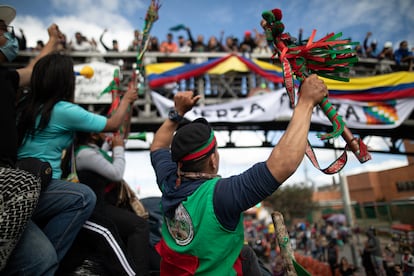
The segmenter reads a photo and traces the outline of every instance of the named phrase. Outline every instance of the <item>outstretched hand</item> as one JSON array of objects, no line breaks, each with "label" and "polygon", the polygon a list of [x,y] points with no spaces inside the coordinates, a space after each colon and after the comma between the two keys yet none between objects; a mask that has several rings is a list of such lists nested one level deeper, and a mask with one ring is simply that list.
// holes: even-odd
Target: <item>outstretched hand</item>
[{"label": "outstretched hand", "polygon": [[182,116],[187,112],[193,108],[201,97],[200,95],[194,96],[194,95],[193,91],[184,91],[182,92],[178,92],[174,97],[174,102],[176,111]]},{"label": "outstretched hand", "polygon": [[64,35],[60,31],[56,24],[52,24],[48,29],[49,39],[45,46],[37,56],[29,62],[29,63],[26,67],[17,69],[17,71],[19,74],[20,78],[19,82],[19,86],[24,86],[29,85],[32,73],[33,68],[36,63],[39,59],[52,52],[57,50],[60,42],[64,40]]},{"label": "outstretched hand", "polygon": [[[167,119],[156,132],[152,143],[150,149],[151,152],[155,151],[161,148],[169,148],[172,142],[173,137],[177,127],[179,124],[171,120]],[[192,109],[193,107],[198,101],[201,97],[200,95],[194,96],[194,93],[191,91],[186,91],[182,92],[175,93],[174,99],[175,109],[179,115],[184,116],[186,112]]]},{"label": "outstretched hand", "polygon": [[53,40],[58,43],[64,40],[64,36],[60,30],[59,29],[58,25],[54,24],[53,24],[48,28],[49,40]]}]

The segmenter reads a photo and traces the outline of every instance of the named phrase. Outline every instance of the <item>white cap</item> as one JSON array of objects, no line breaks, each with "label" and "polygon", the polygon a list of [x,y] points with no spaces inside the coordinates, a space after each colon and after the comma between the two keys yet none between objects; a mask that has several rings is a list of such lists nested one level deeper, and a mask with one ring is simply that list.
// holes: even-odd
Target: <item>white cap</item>
[{"label": "white cap", "polygon": [[386,41],[384,45],[384,48],[392,48],[393,45],[391,41]]},{"label": "white cap", "polygon": [[0,5],[0,20],[2,20],[4,21],[6,25],[8,25],[12,22],[16,15],[16,11],[13,7],[5,5]]}]

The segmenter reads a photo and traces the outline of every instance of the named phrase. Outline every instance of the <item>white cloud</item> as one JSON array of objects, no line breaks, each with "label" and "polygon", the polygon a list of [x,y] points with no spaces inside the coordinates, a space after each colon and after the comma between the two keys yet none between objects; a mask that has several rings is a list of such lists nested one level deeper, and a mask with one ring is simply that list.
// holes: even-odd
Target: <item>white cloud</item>
[{"label": "white cloud", "polygon": [[[37,40],[41,40],[45,42],[48,40],[48,34],[47,30],[48,26],[45,26],[43,22],[39,20],[39,18],[31,16],[23,16],[16,18],[16,19],[13,23],[15,27],[23,30],[26,38],[28,47],[33,47],[37,44],[36,43]],[[17,34],[20,35],[20,33]]]},{"label": "white cloud", "polygon": [[52,23],[56,23],[60,29],[67,37],[68,42],[74,38],[74,34],[79,31],[89,39],[94,39],[99,44],[98,49],[104,53],[104,49],[99,42],[99,37],[105,28],[109,30],[104,37],[105,44],[110,47],[113,39],[117,39],[119,43],[121,50],[126,50],[133,39],[133,30],[139,27],[134,25],[127,16],[139,13],[141,15],[136,17],[136,21],[142,22],[148,5],[142,1],[124,1],[103,0],[99,1],[85,0],[76,1],[76,3],[60,0],[52,0],[51,4],[56,13],[42,18],[33,16],[18,15],[14,23],[15,26],[24,30],[27,41],[28,47],[34,47],[37,40],[43,40],[45,43],[48,39],[47,29]]},{"label": "white cloud", "polygon": [[[332,1],[320,0],[275,2],[270,0],[254,1],[243,0],[236,5],[230,0],[213,0],[205,2],[169,0],[161,1],[160,18],[153,30],[152,34],[163,40],[170,26],[182,23],[191,27],[194,35],[204,34],[207,39],[210,35],[218,35],[222,29],[226,35],[234,35],[241,39],[244,31],[256,28],[260,29],[259,23],[262,11],[280,7],[283,12],[283,20],[287,31],[296,37],[299,28],[304,28],[304,35],[308,36],[314,28],[318,31],[317,38],[321,37],[327,33],[345,31],[344,36],[350,36],[356,41],[362,42],[366,32],[371,31],[381,47],[385,41],[392,41],[396,47],[401,40],[408,40],[410,45],[414,46],[414,29],[410,27],[414,24],[414,17],[411,0],[379,0],[374,2],[366,0]],[[119,40],[125,50],[132,38],[132,29],[142,28],[149,0],[139,0],[135,1],[123,0],[78,0],[74,1],[54,0],[46,1],[32,0],[33,9],[27,15],[43,14],[38,19],[42,24],[44,28],[37,33],[30,33],[34,38],[29,37],[29,31],[30,25],[22,25],[33,47],[36,40],[45,36],[46,28],[52,23],[51,18],[52,13],[58,17],[75,17],[79,22],[72,28],[66,27],[68,37],[72,36],[75,28],[82,31],[87,37],[93,37],[97,39],[104,28],[109,28],[106,38],[110,41],[115,38]],[[21,2],[4,1],[18,7],[18,18],[22,15],[19,10],[23,10]],[[93,24],[99,31],[87,26]]]}]

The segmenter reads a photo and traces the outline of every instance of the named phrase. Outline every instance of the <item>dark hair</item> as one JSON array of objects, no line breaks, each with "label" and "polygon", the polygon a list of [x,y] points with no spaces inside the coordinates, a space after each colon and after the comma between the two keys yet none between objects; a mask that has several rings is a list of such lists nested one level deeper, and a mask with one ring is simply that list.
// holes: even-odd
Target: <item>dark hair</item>
[{"label": "dark hair", "polygon": [[186,162],[182,163],[181,171],[186,172],[200,172],[204,171],[207,166],[208,160],[208,158],[207,157],[211,155],[206,155],[206,156],[199,160],[194,161],[190,162]]},{"label": "dark hair", "polygon": [[90,132],[76,132],[75,138],[73,144],[74,142],[75,148],[81,145],[85,145],[88,144],[91,139],[92,133]]},{"label": "dark hair", "polygon": [[[24,102],[23,107],[19,110],[17,127],[18,131],[18,141],[20,146],[23,142],[27,135],[33,135],[38,131],[43,129],[48,125],[54,105],[60,101],[65,101],[74,102],[75,83],[74,64],[72,58],[58,53],[52,53],[41,58],[34,66],[31,79],[31,90]],[[39,124],[36,127],[36,118],[40,116]]]},{"label": "dark hair", "polygon": [[72,155],[77,148],[78,147],[82,145],[87,145],[89,142],[91,138],[92,133],[88,132],[76,132],[76,134],[73,142],[64,150],[63,155],[61,161],[61,169],[62,173],[61,177],[63,178],[67,178],[72,171]]},{"label": "dark hair", "polygon": [[411,252],[410,247],[406,246],[404,246],[403,249],[403,253],[405,253],[405,251]]}]

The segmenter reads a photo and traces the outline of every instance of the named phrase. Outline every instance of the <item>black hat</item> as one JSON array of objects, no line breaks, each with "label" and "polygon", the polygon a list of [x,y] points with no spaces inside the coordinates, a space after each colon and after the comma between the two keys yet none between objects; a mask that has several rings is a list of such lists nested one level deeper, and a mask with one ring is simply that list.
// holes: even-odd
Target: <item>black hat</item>
[{"label": "black hat", "polygon": [[177,130],[175,135],[174,135],[171,147],[172,160],[176,162],[184,162],[200,160],[208,156],[214,152],[216,147],[216,140],[212,129],[204,118],[200,118],[189,123],[184,125]]}]

